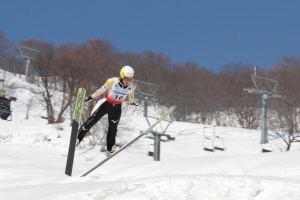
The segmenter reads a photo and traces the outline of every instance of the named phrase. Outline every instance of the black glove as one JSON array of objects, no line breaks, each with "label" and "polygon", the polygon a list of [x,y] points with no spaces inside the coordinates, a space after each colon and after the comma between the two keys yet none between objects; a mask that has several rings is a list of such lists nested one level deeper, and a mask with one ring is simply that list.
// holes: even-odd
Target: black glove
[{"label": "black glove", "polygon": [[89,102],[93,100],[94,99],[90,96],[83,101],[85,102]]},{"label": "black glove", "polygon": [[130,105],[136,106],[140,106],[138,104],[134,103],[130,103]]}]

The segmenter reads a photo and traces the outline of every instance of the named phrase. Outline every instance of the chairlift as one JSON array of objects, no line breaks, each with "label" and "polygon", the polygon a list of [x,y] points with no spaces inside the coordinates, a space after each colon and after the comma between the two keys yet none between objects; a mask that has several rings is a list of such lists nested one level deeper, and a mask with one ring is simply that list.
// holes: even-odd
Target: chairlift
[{"label": "chairlift", "polygon": [[211,152],[214,152],[214,139],[212,137],[208,137],[205,133],[205,129],[208,127],[204,127],[203,130],[203,134],[204,138],[202,142],[202,146],[203,150]]},{"label": "chairlift", "polygon": [[264,149],[262,149],[262,153],[265,153],[272,152],[272,150]]},{"label": "chairlift", "polygon": [[266,153],[273,152],[273,148],[271,144],[272,143],[267,142],[269,143],[261,144],[262,153]]},{"label": "chairlift", "polygon": [[226,149],[225,145],[224,144],[224,139],[221,137],[216,135],[215,132],[215,127],[214,125],[213,134],[211,137],[208,137],[205,133],[205,128],[207,128],[208,127],[204,127],[203,133],[204,137],[202,144],[203,150],[213,152],[216,150],[221,151],[225,151]]},{"label": "chairlift", "polygon": [[221,137],[215,134],[215,126],[213,126],[213,132],[215,141],[214,144],[216,144],[214,147],[215,150],[224,151],[226,150],[226,147],[224,145],[224,139]]},{"label": "chairlift", "polygon": [[[214,144],[212,143],[214,143],[213,139],[207,138],[206,137],[203,141],[202,145],[203,149],[203,150],[213,152],[216,150],[213,148]],[[209,142],[206,141],[210,141],[211,143],[209,147],[208,147],[205,145]]]},{"label": "chairlift", "polygon": [[4,120],[7,120],[9,116],[11,116],[12,113],[11,108],[11,101],[16,101],[16,98],[14,97],[10,97],[9,99],[3,96],[4,97],[0,97],[0,118]]},{"label": "chairlift", "polygon": [[224,151],[226,150],[226,147],[224,145],[224,139],[220,137],[215,135],[215,140],[219,142],[215,142],[218,144],[214,146],[214,148],[215,150]]}]

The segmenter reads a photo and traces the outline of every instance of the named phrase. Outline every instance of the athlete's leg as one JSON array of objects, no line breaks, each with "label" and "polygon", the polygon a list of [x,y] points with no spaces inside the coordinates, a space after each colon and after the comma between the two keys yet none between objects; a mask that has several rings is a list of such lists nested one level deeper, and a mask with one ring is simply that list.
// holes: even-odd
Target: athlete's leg
[{"label": "athlete's leg", "polygon": [[116,105],[112,106],[108,113],[108,122],[109,124],[107,138],[107,150],[110,151],[115,143],[116,133],[117,135],[117,129],[119,122],[119,121],[121,117],[121,105]]},{"label": "athlete's leg", "polygon": [[100,105],[98,109],[90,116],[80,128],[78,132],[78,136],[77,137],[79,140],[81,142],[83,138],[84,138],[86,134],[106,113],[107,115],[107,104],[109,104],[108,102],[104,102],[104,103]]}]

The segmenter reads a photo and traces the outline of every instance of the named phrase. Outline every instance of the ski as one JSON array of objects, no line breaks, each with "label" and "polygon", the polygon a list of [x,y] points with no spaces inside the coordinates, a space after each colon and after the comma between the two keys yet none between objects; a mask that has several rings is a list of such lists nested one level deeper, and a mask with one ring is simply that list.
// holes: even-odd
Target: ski
[{"label": "ski", "polygon": [[150,132],[153,128],[166,118],[168,116],[175,110],[175,106],[171,106],[161,117],[146,130],[139,135],[135,138],[121,147],[120,149],[109,156],[103,160],[98,164],[90,170],[81,176],[82,177],[83,177],[89,174],[96,169],[118,154],[132,144],[143,136]]},{"label": "ski", "polygon": [[76,146],[77,133],[78,131],[79,125],[81,118],[82,109],[86,92],[85,89],[79,87],[77,95],[76,102],[72,118],[72,129],[70,139],[69,148],[68,152],[67,161],[66,165],[65,174],[71,176],[72,174],[73,165],[75,152]]}]

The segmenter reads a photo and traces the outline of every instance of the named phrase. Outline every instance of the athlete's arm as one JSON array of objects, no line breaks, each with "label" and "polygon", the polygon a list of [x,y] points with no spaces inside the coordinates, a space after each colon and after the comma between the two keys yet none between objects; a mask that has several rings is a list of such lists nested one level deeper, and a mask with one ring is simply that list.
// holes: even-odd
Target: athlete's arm
[{"label": "athlete's arm", "polygon": [[108,89],[112,87],[114,82],[113,78],[108,78],[110,79],[107,79],[106,83],[90,96],[94,99],[100,98],[99,97],[99,96],[106,92]]},{"label": "athlete's arm", "polygon": [[128,99],[131,104],[135,104],[134,92],[136,88],[136,84],[134,82],[133,87],[132,91],[128,94]]}]

